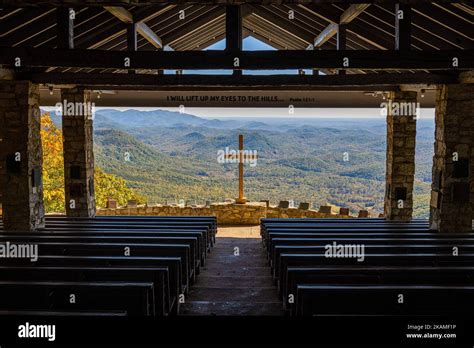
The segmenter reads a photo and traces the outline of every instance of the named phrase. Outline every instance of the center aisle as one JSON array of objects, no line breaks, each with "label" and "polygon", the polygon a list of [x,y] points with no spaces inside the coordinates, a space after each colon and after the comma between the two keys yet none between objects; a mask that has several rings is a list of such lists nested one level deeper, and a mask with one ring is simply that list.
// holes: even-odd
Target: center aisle
[{"label": "center aisle", "polygon": [[202,315],[206,316],[215,315],[258,316],[283,315],[281,302],[278,297],[276,288],[272,283],[270,271],[261,242],[259,225],[249,227],[220,227],[216,237],[217,241],[203,267],[195,285],[191,287],[191,291],[181,309],[181,315]]}]

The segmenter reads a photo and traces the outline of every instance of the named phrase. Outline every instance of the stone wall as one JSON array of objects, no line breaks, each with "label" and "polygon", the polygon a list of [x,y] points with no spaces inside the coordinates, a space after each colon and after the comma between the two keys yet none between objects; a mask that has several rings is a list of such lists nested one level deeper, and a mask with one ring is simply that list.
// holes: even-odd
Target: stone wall
[{"label": "stone wall", "polygon": [[433,160],[433,175],[430,208],[430,227],[441,232],[472,232],[472,226],[474,194],[474,116],[474,84],[459,84],[457,85],[443,85],[438,88],[436,99],[436,115],[435,152]]},{"label": "stone wall", "polygon": [[0,150],[0,192],[2,192],[3,220],[5,230],[18,231],[31,231],[44,226],[44,216],[42,170],[42,152],[40,130],[39,86],[28,81],[0,81],[0,115],[1,143]]},{"label": "stone wall", "polygon": [[267,217],[270,218],[347,218],[351,216],[345,215],[326,213],[322,213],[318,211],[314,210],[305,210],[293,208],[289,208],[267,207]]},{"label": "stone wall", "polygon": [[203,206],[190,207],[162,205],[150,206],[139,206],[135,208],[122,207],[114,209],[97,209],[97,215],[137,215],[160,216],[216,216],[220,225],[255,225],[259,224],[261,218],[285,218],[289,217],[300,218],[326,218],[330,217],[335,218],[339,217],[344,218],[350,217],[347,215],[325,214],[314,210],[305,210],[293,208],[280,208],[271,206],[267,207],[266,203],[258,202],[251,202],[246,204],[224,203],[214,203],[207,207]]}]

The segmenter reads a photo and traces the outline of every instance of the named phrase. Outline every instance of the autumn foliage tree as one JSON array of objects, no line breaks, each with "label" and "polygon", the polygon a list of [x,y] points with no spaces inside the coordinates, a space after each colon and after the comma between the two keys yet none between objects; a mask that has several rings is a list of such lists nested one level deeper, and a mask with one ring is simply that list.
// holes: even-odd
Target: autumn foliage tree
[{"label": "autumn foliage tree", "polygon": [[[65,212],[64,173],[63,144],[62,133],[53,122],[49,113],[44,113],[41,118],[41,133],[43,153],[43,173],[44,201],[46,212]],[[125,205],[131,198],[143,203],[145,199],[126,186],[126,181],[122,178],[106,173],[101,169],[96,167],[94,174],[96,205],[99,207],[105,207],[108,198],[112,198],[116,199],[119,205]]]},{"label": "autumn foliage tree", "polygon": [[41,133],[43,153],[43,177],[44,199],[45,208],[47,212],[63,212],[65,209],[64,174],[63,151],[63,143],[61,131],[56,127],[48,113],[42,115],[41,120]]}]

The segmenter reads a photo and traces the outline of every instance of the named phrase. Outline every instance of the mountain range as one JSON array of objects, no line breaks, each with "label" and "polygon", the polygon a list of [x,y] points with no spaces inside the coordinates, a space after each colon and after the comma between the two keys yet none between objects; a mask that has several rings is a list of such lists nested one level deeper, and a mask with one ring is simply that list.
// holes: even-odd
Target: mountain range
[{"label": "mountain range", "polygon": [[[258,165],[254,167],[245,166],[245,188],[247,197],[252,200],[270,199],[274,204],[281,200],[290,200],[312,202],[316,207],[323,204],[349,207],[353,213],[361,209],[372,209],[376,214],[383,210],[384,183],[385,179],[386,125],[383,118],[370,119],[312,118],[300,119],[263,117],[205,118],[189,114],[157,109],[153,111],[102,109],[95,112],[94,120],[95,153],[97,164],[107,172],[123,177],[129,186],[148,198],[150,202],[172,202],[182,199],[198,203],[235,198],[237,191],[237,164],[220,164],[217,160],[217,151],[228,148],[238,149],[238,134],[244,134],[246,149],[258,151]],[[430,119],[423,119],[418,122],[416,158],[415,216],[427,218],[431,176],[431,165],[433,153],[434,121]],[[53,121],[59,125],[60,117],[52,115]]]}]

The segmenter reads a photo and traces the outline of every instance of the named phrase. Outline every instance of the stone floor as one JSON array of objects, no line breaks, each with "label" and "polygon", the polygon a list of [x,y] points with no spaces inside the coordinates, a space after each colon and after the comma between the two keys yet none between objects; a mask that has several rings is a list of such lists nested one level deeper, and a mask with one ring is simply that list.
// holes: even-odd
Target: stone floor
[{"label": "stone floor", "polygon": [[[206,264],[198,275],[196,283],[192,288],[181,311],[181,315],[242,315],[257,316],[282,315],[282,304],[278,297],[276,288],[272,283],[269,267],[261,243],[259,225],[249,227],[219,227],[216,244],[212,249]],[[239,255],[234,255],[237,250]]]}]

